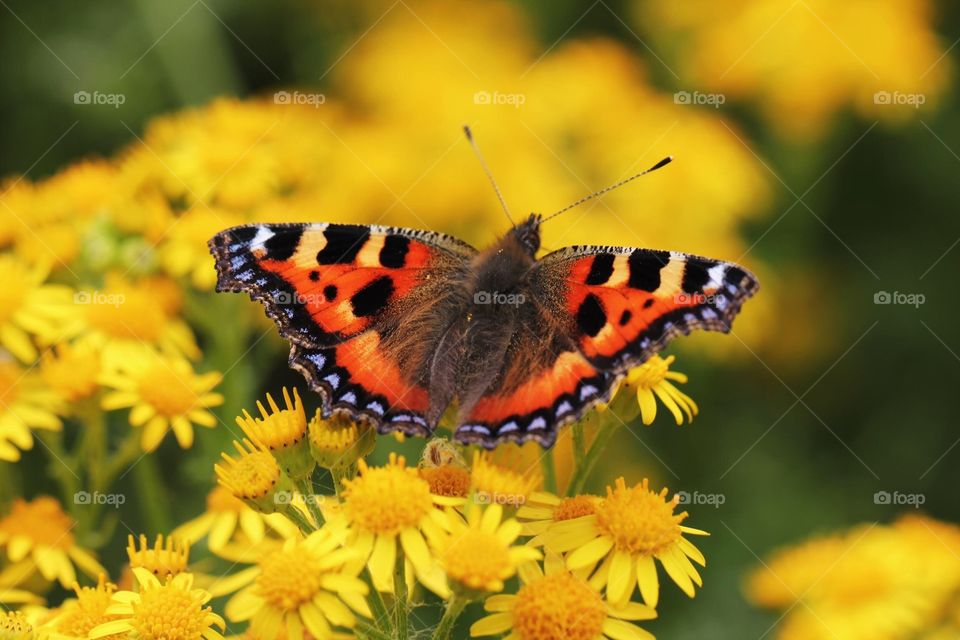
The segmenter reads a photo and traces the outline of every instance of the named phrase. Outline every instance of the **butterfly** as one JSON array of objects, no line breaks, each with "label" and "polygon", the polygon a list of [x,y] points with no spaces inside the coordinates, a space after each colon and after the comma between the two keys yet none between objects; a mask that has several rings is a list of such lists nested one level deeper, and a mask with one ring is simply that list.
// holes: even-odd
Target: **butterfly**
[{"label": "butterfly", "polygon": [[456,441],[492,448],[503,441],[533,441],[550,448],[561,427],[578,420],[595,405],[609,401],[624,374],[661,350],[673,337],[699,329],[727,332],[745,300],[758,290],[757,278],[737,264],[677,252],[614,246],[569,246],[537,258],[543,216],[532,214],[483,251],[438,232],[384,226],[323,223],[250,224],[223,230],[209,242],[218,273],[217,291],[245,292],[262,305],[291,345],[289,363],[323,399],[322,415],[337,413],[373,423],[381,433],[399,431],[409,435],[430,436],[451,404],[457,409]]}]

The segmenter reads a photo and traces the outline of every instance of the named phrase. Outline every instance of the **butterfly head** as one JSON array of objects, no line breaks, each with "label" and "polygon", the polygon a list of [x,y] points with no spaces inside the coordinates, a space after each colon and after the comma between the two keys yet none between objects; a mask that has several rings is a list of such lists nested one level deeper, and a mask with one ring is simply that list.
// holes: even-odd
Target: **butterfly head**
[{"label": "butterfly head", "polygon": [[514,238],[532,259],[540,247],[540,226],[542,219],[542,214],[531,214],[525,221],[514,226],[511,233]]}]

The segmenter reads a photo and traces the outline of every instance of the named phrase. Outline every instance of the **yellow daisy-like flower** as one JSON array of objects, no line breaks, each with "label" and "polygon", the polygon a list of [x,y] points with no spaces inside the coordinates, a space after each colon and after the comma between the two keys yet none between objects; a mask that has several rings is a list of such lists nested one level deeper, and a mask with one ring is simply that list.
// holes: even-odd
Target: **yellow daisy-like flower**
[{"label": "yellow daisy-like flower", "polygon": [[352,534],[348,544],[367,565],[372,576],[375,588],[380,591],[392,591],[398,541],[418,580],[432,590],[444,592],[445,588],[436,573],[434,563],[423,534],[425,529],[431,537],[440,536],[442,527],[449,528],[448,515],[434,506],[452,506],[461,504],[462,500],[432,495],[429,484],[419,476],[416,469],[407,468],[404,459],[391,452],[388,464],[381,467],[368,467],[364,460],[359,460],[359,476],[344,481],[343,502],[341,514]]},{"label": "yellow daisy-like flower", "polygon": [[23,362],[32,362],[38,355],[34,339],[47,343],[52,342],[62,334],[66,327],[65,322],[71,311],[72,289],[62,285],[44,284],[50,269],[39,266],[29,266],[12,256],[7,254],[0,256],[0,271],[3,275],[3,285],[0,289],[0,345]]},{"label": "yellow daisy-like flower", "polygon": [[514,544],[521,533],[521,525],[514,519],[503,520],[503,507],[497,503],[483,508],[475,505],[466,512],[466,523],[452,513],[449,519],[450,530],[438,539],[430,541],[436,549],[439,561],[454,589],[465,590],[469,593],[503,591],[505,581],[513,576],[522,563],[535,561],[541,558],[541,552],[533,547]]},{"label": "yellow daisy-like flower", "polygon": [[58,431],[62,428],[62,423],[57,414],[63,409],[63,399],[45,385],[43,381],[33,369],[25,370],[15,362],[8,360],[0,360],[0,461],[19,461],[21,450],[30,450],[33,445],[33,436],[30,429],[40,429]]},{"label": "yellow daisy-like flower", "polygon": [[[500,464],[494,461],[494,454],[486,451],[475,451],[471,472],[471,484],[473,491],[477,493],[480,500],[512,505],[519,505],[524,503],[529,495],[540,488],[543,483],[539,465],[531,465],[524,471],[515,470],[514,465]],[[510,453],[499,454],[507,456],[509,461]]]},{"label": "yellow daisy-like flower", "polygon": [[533,536],[530,544],[538,546],[543,544],[542,534],[546,532],[552,524],[594,514],[601,499],[597,496],[587,494],[569,497],[560,497],[547,492],[534,492],[529,498],[525,504],[518,509],[517,518],[522,524],[522,536]]},{"label": "yellow daisy-like flower", "polygon": [[333,633],[333,627],[354,628],[357,614],[370,618],[371,614],[365,599],[369,588],[357,575],[358,571],[347,566],[354,553],[340,545],[341,535],[329,527],[325,527],[302,539],[288,539],[282,548],[263,555],[258,561],[258,565],[221,580],[217,587],[219,592],[226,593],[241,589],[226,605],[227,618],[236,622],[249,621],[255,637],[302,639],[306,630],[313,638],[329,638]]},{"label": "yellow daisy-like flower", "polygon": [[[116,620],[118,616],[114,614],[108,614],[107,609],[112,605],[112,598],[117,589],[116,585],[107,581],[105,575],[100,574],[97,585],[92,587],[82,587],[78,584],[73,586],[76,597],[65,601],[53,618],[49,622],[48,627],[52,629],[54,638],[86,639],[92,629],[102,624]],[[125,636],[116,636],[117,640]]]},{"label": "yellow daisy-like flower", "polygon": [[139,586],[139,592],[129,591],[119,591],[113,595],[113,603],[107,610],[107,614],[116,615],[117,619],[98,625],[89,632],[89,639],[96,640],[118,634],[140,640],[222,640],[224,636],[213,627],[225,628],[225,621],[208,606],[204,606],[212,597],[204,590],[193,588],[193,575],[184,572],[163,582],[144,568],[135,568],[133,571]]},{"label": "yellow daisy-like flower", "polygon": [[747,578],[746,587],[747,597],[757,605],[786,610],[776,636],[785,640],[818,640],[830,638],[916,638],[941,625],[957,605],[956,595],[960,586],[960,528],[935,521],[924,516],[909,516],[892,525],[863,525],[841,533],[823,536],[777,552]]},{"label": "yellow daisy-like flower", "polygon": [[357,422],[340,415],[334,415],[327,419],[322,418],[319,408],[308,426],[310,450],[314,459],[321,467],[329,469],[345,469],[372,452],[376,444],[376,432],[373,426],[366,422]]},{"label": "yellow daisy-like flower", "polygon": [[140,350],[144,344],[194,360],[201,355],[189,326],[177,316],[173,307],[167,280],[156,278],[144,278],[136,282],[114,276],[108,276],[102,289],[80,291],[74,295],[76,319],[71,328],[71,335],[77,335],[90,340],[101,349],[105,366],[121,364],[127,360],[131,351]]},{"label": "yellow daisy-like flower", "polygon": [[99,387],[98,381],[101,370],[101,360],[99,350],[90,342],[82,342],[75,345],[64,343],[59,344],[42,355],[39,368],[42,379],[48,387],[70,403],[75,403],[93,395]]},{"label": "yellow daisy-like flower", "polygon": [[265,540],[270,530],[283,539],[298,535],[298,528],[280,513],[261,514],[233,495],[230,490],[221,485],[216,485],[208,494],[206,502],[206,510],[202,515],[179,526],[172,532],[171,536],[194,544],[206,537],[209,550],[219,554],[240,534],[248,545],[256,546]]},{"label": "yellow daisy-like flower", "polygon": [[276,459],[265,446],[255,444],[245,438],[243,445],[235,440],[234,444],[239,456],[234,458],[222,452],[223,463],[215,464],[215,470],[219,483],[228,488],[233,495],[242,500],[261,513],[272,513],[277,511],[278,503],[285,504],[277,499],[277,492],[283,490],[290,492],[293,488],[281,471]]},{"label": "yellow daisy-like flower", "polygon": [[520,573],[523,584],[516,594],[498,594],[485,599],[485,610],[491,614],[474,623],[470,630],[471,637],[507,634],[507,638],[514,640],[653,640],[654,636],[631,622],[656,619],[656,611],[651,607],[631,602],[616,608],[605,601],[594,587],[564,568],[562,559],[548,555],[542,572],[538,564],[534,563]]},{"label": "yellow daisy-like flower", "polygon": [[168,430],[172,429],[181,448],[189,448],[193,443],[193,424],[213,429],[217,423],[216,418],[208,409],[223,403],[223,395],[211,392],[219,383],[222,377],[217,371],[197,375],[188,361],[176,356],[164,355],[148,350],[142,349],[129,353],[125,361],[101,376],[101,384],[113,390],[104,396],[102,403],[103,409],[112,410],[131,408],[129,419],[131,426],[142,427],[141,446],[149,453],[157,448]]},{"label": "yellow daisy-like flower", "polygon": [[548,551],[567,553],[567,567],[574,571],[596,566],[597,562],[603,561],[591,577],[591,583],[606,588],[607,597],[612,603],[622,604],[627,602],[633,592],[633,584],[638,585],[644,600],[650,607],[656,607],[659,597],[659,582],[654,560],[659,560],[672,580],[691,598],[695,595],[695,584],[702,587],[702,579],[690,559],[705,567],[705,556],[682,535],[709,535],[702,531],[681,525],[688,512],[674,513],[679,500],[677,495],[668,501],[666,487],[658,493],[651,490],[647,480],[628,488],[623,478],[619,478],[614,487],[607,487],[607,496],[597,503],[593,514],[556,523],[543,534],[544,543]]},{"label": "yellow daisy-like flower", "polygon": [[154,575],[164,579],[169,576],[173,576],[186,571],[188,566],[190,544],[174,537],[169,535],[165,540],[163,534],[158,534],[152,548],[149,544],[146,535],[139,535],[139,548],[134,537],[131,533],[128,537],[127,554],[131,568],[142,568]]},{"label": "yellow daisy-like flower", "polygon": [[195,288],[205,291],[211,290],[216,282],[216,270],[207,245],[208,240],[221,230],[242,224],[246,219],[236,214],[222,209],[213,209],[207,206],[196,206],[182,214],[171,227],[160,249],[160,263],[170,275],[177,277],[188,277]]},{"label": "yellow daisy-like flower", "polygon": [[65,588],[71,588],[76,582],[75,566],[91,577],[98,576],[105,571],[90,552],[77,545],[72,533],[75,523],[63,510],[54,498],[47,496],[40,496],[29,502],[21,498],[15,499],[9,513],[0,520],[0,548],[5,548],[8,559],[14,563],[23,562],[25,575],[37,570],[47,581],[57,580]]},{"label": "yellow daisy-like flower", "polygon": [[261,416],[257,419],[245,410],[243,416],[236,419],[238,425],[251,440],[265,446],[276,458],[283,471],[293,480],[303,480],[311,475],[316,465],[311,455],[308,439],[308,425],[302,401],[295,387],[292,398],[287,389],[283,387],[284,407],[279,407],[270,394],[266,396],[270,411],[258,400],[257,406]]},{"label": "yellow daisy-like flower", "polygon": [[694,400],[678,389],[674,383],[684,384],[689,380],[685,374],[669,370],[675,359],[674,355],[665,358],[655,355],[641,365],[629,371],[622,383],[627,389],[635,390],[643,424],[652,425],[657,413],[657,397],[670,412],[678,425],[683,425],[685,416],[689,423],[700,411]]}]

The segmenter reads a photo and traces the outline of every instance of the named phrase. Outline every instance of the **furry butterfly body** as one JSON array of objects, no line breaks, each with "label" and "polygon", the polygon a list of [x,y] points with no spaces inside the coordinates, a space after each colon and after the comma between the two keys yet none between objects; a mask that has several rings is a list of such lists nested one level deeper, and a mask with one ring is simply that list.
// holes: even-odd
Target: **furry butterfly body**
[{"label": "furry butterfly body", "polygon": [[316,223],[247,225],[222,231],[209,242],[218,270],[218,291],[242,291],[261,302],[291,345],[290,362],[322,397],[325,414],[336,412],[373,422],[381,432],[398,430],[411,435],[430,435],[451,403],[457,406],[456,440],[492,447],[501,442],[535,440],[545,447],[553,445],[559,428],[580,418],[590,408],[608,399],[625,373],[662,349],[673,337],[698,329],[727,331],[743,303],[759,287],[753,275],[735,264],[674,252],[619,247],[575,246],[552,252],[538,260],[541,217],[532,215],[482,252],[452,237],[432,232],[389,227]]}]

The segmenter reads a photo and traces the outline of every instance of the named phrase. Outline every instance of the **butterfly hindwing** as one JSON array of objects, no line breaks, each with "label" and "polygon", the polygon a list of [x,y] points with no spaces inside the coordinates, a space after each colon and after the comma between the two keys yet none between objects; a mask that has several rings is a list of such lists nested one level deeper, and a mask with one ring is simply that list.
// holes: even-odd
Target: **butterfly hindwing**
[{"label": "butterfly hindwing", "polygon": [[[457,440],[493,447],[502,440],[521,442],[532,439],[550,447],[559,428],[580,418],[596,404],[608,401],[614,388],[629,368],[637,366],[662,349],[674,337],[698,329],[727,331],[744,301],[758,290],[754,276],[735,264],[680,253],[616,247],[570,247],[546,255],[533,269],[526,295],[536,312],[521,314],[520,319],[530,325],[516,332],[535,334],[545,326],[545,319],[562,325],[566,341],[543,342],[535,347],[547,352],[540,357],[541,366],[533,366],[522,357],[529,347],[508,350],[500,376],[461,420]],[[521,384],[515,381],[529,371]]]},{"label": "butterfly hindwing", "polygon": [[402,338],[401,323],[421,320],[444,283],[444,276],[459,271],[477,251],[456,239],[432,232],[377,226],[308,223],[302,224],[252,224],[222,231],[209,242],[218,270],[217,291],[243,291],[261,303],[291,344],[290,366],[302,372],[316,391],[324,397],[324,413],[343,412],[355,418],[368,418],[384,430],[398,428],[410,433],[427,433],[425,419],[427,391],[416,375],[427,355],[422,344]]}]

